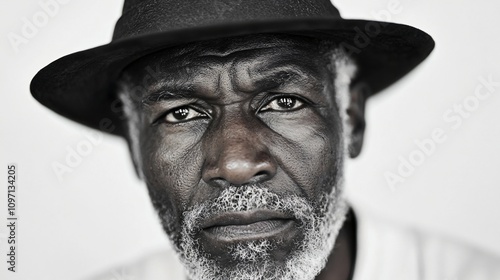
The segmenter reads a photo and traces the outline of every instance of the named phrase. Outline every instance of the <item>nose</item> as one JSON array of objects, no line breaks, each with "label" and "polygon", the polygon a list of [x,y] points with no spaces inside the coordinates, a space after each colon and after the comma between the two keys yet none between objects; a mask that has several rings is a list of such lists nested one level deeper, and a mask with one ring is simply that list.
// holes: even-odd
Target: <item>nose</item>
[{"label": "nose", "polygon": [[239,186],[243,185],[260,183],[269,180],[275,176],[277,168],[276,162],[270,153],[268,148],[259,138],[255,129],[248,128],[243,125],[231,125],[224,128],[223,131],[217,131],[210,141],[210,144],[206,147],[208,151],[206,156],[201,178],[210,185],[222,186],[235,185]]}]

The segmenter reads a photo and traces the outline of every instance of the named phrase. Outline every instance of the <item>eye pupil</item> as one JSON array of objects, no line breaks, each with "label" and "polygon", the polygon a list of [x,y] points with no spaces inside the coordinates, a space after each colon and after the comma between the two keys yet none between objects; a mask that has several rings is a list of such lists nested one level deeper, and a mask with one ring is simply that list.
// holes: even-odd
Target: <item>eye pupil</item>
[{"label": "eye pupil", "polygon": [[186,119],[189,114],[189,109],[187,108],[179,108],[172,113],[175,119],[182,120]]},{"label": "eye pupil", "polygon": [[285,108],[289,109],[294,107],[295,106],[296,100],[294,98],[286,97],[282,97],[277,100],[277,105],[283,108]]}]

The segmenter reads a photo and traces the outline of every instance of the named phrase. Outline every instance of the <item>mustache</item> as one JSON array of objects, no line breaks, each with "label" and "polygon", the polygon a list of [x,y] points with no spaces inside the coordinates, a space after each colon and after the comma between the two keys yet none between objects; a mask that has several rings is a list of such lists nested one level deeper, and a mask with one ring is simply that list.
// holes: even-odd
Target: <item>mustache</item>
[{"label": "mustache", "polygon": [[256,210],[269,210],[283,213],[291,215],[300,221],[308,220],[314,213],[314,207],[305,198],[295,195],[288,195],[278,194],[269,190],[268,188],[257,185],[248,185],[244,186],[231,186],[225,189],[215,198],[194,207],[188,211],[184,212],[183,218],[183,222],[187,230],[192,233],[200,230],[201,221],[228,212],[242,212]]}]

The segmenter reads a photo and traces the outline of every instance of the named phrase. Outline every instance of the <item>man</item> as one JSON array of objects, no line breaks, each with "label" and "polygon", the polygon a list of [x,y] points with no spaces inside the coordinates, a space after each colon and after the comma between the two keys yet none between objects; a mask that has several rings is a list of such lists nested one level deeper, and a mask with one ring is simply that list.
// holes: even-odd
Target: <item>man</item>
[{"label": "man", "polygon": [[[44,68],[32,81],[32,94],[46,106],[76,121],[126,138],[139,176],[145,181],[164,228],[190,279],[448,279],[481,279],[481,273],[490,273],[482,279],[495,279],[495,271],[481,268],[492,260],[476,253],[476,265],[466,257],[472,253],[463,248],[430,241],[402,231],[397,233],[358,219],[343,198],[343,163],[347,157],[355,157],[361,152],[364,128],[364,106],[366,98],[393,83],[420,63],[432,50],[434,43],[428,35],[412,27],[394,24],[342,19],[329,1],[237,1],[224,9],[210,1],[198,1],[189,5],[175,1],[126,1],[111,44],[65,57]],[[378,236],[382,250],[368,251],[376,248],[366,235]],[[461,273],[460,266],[464,263],[482,272]],[[161,265],[151,269],[165,273]],[[138,279],[154,279],[139,273]],[[433,266],[439,261],[444,263],[438,267]]]}]

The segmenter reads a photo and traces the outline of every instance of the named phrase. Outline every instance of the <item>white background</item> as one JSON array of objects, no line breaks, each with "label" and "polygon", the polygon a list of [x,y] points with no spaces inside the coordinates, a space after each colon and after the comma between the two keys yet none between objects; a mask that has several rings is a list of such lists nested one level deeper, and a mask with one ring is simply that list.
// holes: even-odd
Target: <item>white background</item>
[{"label": "white background", "polygon": [[[168,243],[156,219],[143,185],[136,179],[125,144],[121,139],[106,136],[78,166],[59,181],[51,166],[53,162],[64,163],[69,149],[75,149],[91,130],[60,117],[38,104],[29,93],[29,83],[34,74],[45,65],[64,55],[109,42],[114,25],[121,12],[122,1],[74,0],[60,6],[59,11],[24,44],[18,45],[18,51],[9,43],[8,34],[21,34],[25,18],[32,21],[34,15],[42,11],[38,1],[2,1],[0,9],[2,23],[0,29],[0,99],[0,162],[2,190],[0,194],[0,278],[29,280],[80,279],[98,272],[106,272],[113,266],[168,247]],[[366,139],[362,156],[348,165],[347,182],[349,195],[357,209],[430,232],[442,234],[500,255],[500,124],[500,86],[489,97],[481,102],[459,128],[454,129],[442,117],[446,111],[473,94],[481,76],[500,82],[500,22],[498,1],[399,0],[398,13],[392,12],[390,20],[419,27],[434,37],[437,47],[428,60],[409,76],[368,102]],[[6,248],[6,165],[15,162],[18,167],[18,273],[7,273],[5,260]],[[447,138],[404,182],[391,189],[384,178],[384,172],[397,172],[400,156],[406,158],[417,149],[414,141],[428,138],[436,127],[443,129]],[[378,12],[388,10],[389,0],[336,0],[335,4],[346,18],[373,19]]]}]

